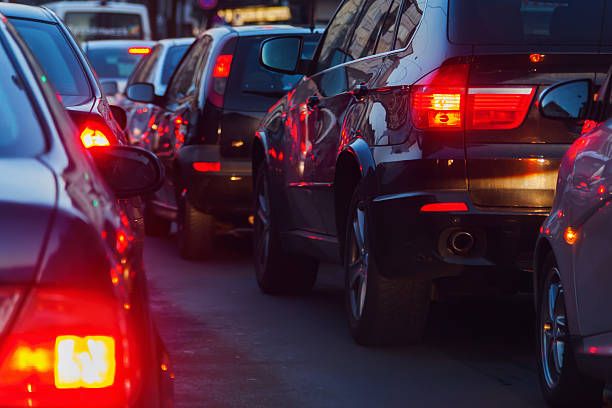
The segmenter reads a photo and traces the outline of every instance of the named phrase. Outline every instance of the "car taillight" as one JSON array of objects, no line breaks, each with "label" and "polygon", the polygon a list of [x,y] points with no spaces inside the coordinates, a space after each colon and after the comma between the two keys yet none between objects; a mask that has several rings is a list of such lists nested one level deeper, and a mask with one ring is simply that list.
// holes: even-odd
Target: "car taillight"
[{"label": "car taillight", "polygon": [[133,363],[129,357],[127,337],[123,321],[115,301],[106,297],[80,291],[45,288],[37,288],[32,290],[10,328],[4,336],[0,350],[0,400],[3,406],[60,406],[64,407],[101,406],[124,406],[129,397],[131,386],[129,372]]},{"label": "car taillight", "polygon": [[216,59],[212,74],[211,91],[209,95],[210,101],[217,107],[222,108],[224,104],[224,98],[227,85],[231,70],[233,59],[233,54],[221,54]]},{"label": "car taillight", "polygon": [[95,146],[102,147],[106,146],[110,146],[109,140],[105,133],[94,125],[90,125],[85,127],[81,133],[80,138],[82,143],[84,147],[88,149]]},{"label": "car taillight", "polygon": [[521,125],[527,115],[535,94],[535,87],[530,86],[510,87],[490,86],[468,87],[469,71],[469,64],[447,64],[427,75],[412,86],[410,99],[412,120],[415,127],[424,130],[504,130],[515,129]]}]

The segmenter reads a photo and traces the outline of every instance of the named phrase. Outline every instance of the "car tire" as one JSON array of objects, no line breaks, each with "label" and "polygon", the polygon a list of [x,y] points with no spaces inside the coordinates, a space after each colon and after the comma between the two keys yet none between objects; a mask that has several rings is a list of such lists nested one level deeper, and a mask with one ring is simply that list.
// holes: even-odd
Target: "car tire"
[{"label": "car tire", "polygon": [[179,211],[178,224],[178,246],[181,257],[188,260],[201,260],[210,257],[213,249],[215,230],[215,220],[213,216],[202,212],[193,207],[188,200],[184,200]]},{"label": "car tire", "polygon": [[[567,326],[565,311],[565,302],[563,286],[554,256],[551,251],[544,262],[542,282],[539,286],[537,316],[537,334],[538,356],[537,366],[541,389],[545,400],[551,407],[602,407],[604,384],[581,373],[578,368],[572,347],[566,345],[564,341],[558,339],[559,335],[566,338],[571,335]],[[558,344],[554,348],[552,344]],[[551,303],[550,299],[555,299]],[[555,298],[554,293],[558,294]]]},{"label": "car tire", "polygon": [[255,217],[253,241],[255,269],[258,286],[263,293],[272,295],[291,294],[301,294],[309,292],[316,282],[318,270],[318,261],[309,257],[286,253],[281,244],[280,234],[277,228],[277,222],[271,203],[267,168],[264,163],[258,170],[254,187],[254,209]]},{"label": "car tire", "polygon": [[145,226],[145,235],[152,237],[165,237],[169,235],[171,230],[172,222],[171,220],[158,216],[151,207],[151,203],[145,203],[145,212],[144,216]]},{"label": "car tire", "polygon": [[345,283],[345,304],[351,335],[358,344],[366,346],[379,346],[419,342],[422,339],[426,326],[431,300],[432,281],[401,278],[386,278],[380,272],[370,251],[370,239],[367,232],[368,218],[368,210],[365,204],[361,201],[358,187],[353,195],[349,208],[344,249]]}]

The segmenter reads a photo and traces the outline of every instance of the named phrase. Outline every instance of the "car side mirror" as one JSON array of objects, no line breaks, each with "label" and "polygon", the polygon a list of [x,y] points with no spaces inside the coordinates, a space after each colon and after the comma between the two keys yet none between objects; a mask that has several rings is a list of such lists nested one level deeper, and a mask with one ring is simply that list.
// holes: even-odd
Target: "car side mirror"
[{"label": "car side mirror", "polygon": [[121,107],[116,105],[110,105],[110,109],[115,120],[122,130],[126,130],[125,129],[127,125],[127,114],[125,110]]},{"label": "car side mirror", "polygon": [[91,147],[88,151],[92,156],[101,174],[118,198],[128,198],[150,194],[156,191],[161,187],[164,177],[163,167],[157,156],[147,150],[131,146],[114,145],[102,147]]},{"label": "car side mirror", "polygon": [[306,74],[305,68],[310,61],[306,61],[301,58],[304,44],[304,39],[299,36],[284,36],[269,39],[263,42],[260,49],[260,64],[269,70],[280,73],[292,75],[297,74]]},{"label": "car side mirror", "polygon": [[556,84],[545,90],[540,97],[539,102],[539,109],[542,116],[550,119],[567,120],[578,120],[587,119],[590,112],[593,99],[593,84],[591,80],[587,79],[581,79]]},{"label": "car side mirror", "polygon": [[153,85],[149,83],[133,83],[127,87],[126,92],[126,96],[131,100],[135,102],[146,103],[155,103],[156,101],[155,90]]},{"label": "car side mirror", "polygon": [[104,94],[108,96],[113,96],[119,93],[119,86],[117,81],[111,81],[105,81],[101,84]]}]

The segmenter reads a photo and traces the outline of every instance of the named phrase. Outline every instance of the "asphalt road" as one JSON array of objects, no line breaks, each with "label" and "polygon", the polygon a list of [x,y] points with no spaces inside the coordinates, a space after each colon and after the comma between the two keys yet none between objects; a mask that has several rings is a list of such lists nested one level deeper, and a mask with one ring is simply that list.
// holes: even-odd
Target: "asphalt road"
[{"label": "asphalt road", "polygon": [[312,294],[304,297],[268,297],[259,292],[252,271],[249,242],[245,239],[228,238],[221,240],[216,258],[205,262],[187,262],[180,259],[173,239],[148,239],[145,255],[151,289],[151,301],[161,334],[171,355],[176,375],[176,403],[178,407],[520,407],[544,406],[539,394],[533,356],[533,312],[529,296],[495,299],[468,300],[434,306],[426,339],[422,345],[396,348],[370,349],[354,345],[348,333],[344,317],[341,273],[338,267],[326,266],[322,268],[316,288]]}]

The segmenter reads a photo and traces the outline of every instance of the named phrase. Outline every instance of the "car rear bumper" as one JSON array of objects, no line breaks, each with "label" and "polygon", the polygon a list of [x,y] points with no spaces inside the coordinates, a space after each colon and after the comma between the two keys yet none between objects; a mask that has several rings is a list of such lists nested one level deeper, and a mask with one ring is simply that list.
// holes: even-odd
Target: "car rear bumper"
[{"label": "car rear bumper", "polygon": [[612,380],[612,332],[609,332],[582,338],[573,338],[572,343],[578,367],[582,372],[592,377],[609,382]]},{"label": "car rear bumper", "polygon": [[[504,267],[530,269],[532,264],[532,255],[539,229],[547,214],[548,209],[479,208],[471,204],[467,191],[426,191],[375,197],[371,205],[372,213],[370,229],[373,245],[373,254],[382,274],[389,276],[409,276],[433,278],[459,275],[467,268]],[[427,213],[421,212],[421,207],[427,203],[459,202],[467,204],[468,212],[441,212]],[[470,249],[463,252],[453,249],[452,240],[460,233],[469,233],[473,239]]]}]

